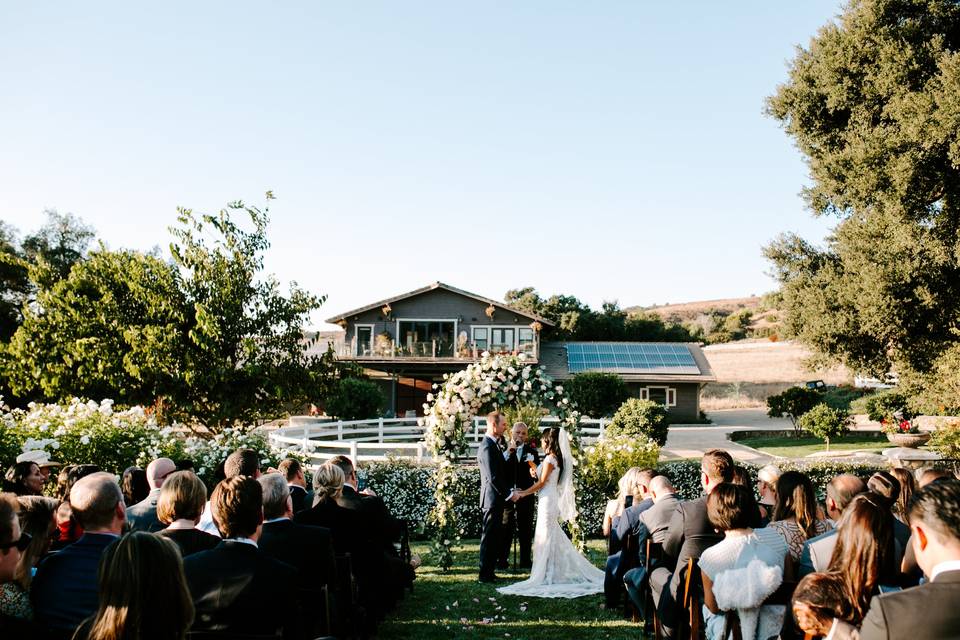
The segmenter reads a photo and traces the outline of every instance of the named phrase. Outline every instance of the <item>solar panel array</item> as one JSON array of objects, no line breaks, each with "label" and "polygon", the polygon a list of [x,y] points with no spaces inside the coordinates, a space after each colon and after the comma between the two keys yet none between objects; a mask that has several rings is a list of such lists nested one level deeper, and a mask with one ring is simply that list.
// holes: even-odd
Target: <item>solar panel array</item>
[{"label": "solar panel array", "polygon": [[633,343],[566,343],[568,369],[570,373],[593,371],[626,373],[701,374],[700,370],[688,346],[675,344]]}]

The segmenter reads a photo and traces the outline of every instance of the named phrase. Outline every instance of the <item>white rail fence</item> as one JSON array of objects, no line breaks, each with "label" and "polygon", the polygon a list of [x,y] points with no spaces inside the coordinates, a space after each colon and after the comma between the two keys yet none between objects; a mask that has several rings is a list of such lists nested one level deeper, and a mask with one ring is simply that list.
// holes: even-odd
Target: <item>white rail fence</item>
[{"label": "white rail fence", "polygon": [[[288,426],[271,431],[267,435],[271,443],[286,450],[295,450],[307,456],[314,465],[318,465],[338,455],[346,455],[356,462],[385,460],[389,456],[411,459],[420,462],[432,460],[424,442],[424,427],[419,425],[416,418],[377,419],[349,421],[330,420],[303,416],[290,417]],[[604,432],[610,421],[605,419],[582,419],[581,424],[581,440],[588,444],[596,441]],[[478,417],[473,420],[473,426],[467,435],[469,455],[474,456],[486,429],[485,419]],[[542,419],[541,426],[549,426],[559,423],[555,416]]]}]

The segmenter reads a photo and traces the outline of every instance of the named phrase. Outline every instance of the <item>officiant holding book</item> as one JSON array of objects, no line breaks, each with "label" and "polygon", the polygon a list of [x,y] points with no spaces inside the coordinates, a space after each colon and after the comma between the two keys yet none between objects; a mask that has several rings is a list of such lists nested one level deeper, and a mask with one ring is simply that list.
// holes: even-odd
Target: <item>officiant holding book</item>
[{"label": "officiant holding book", "polygon": [[[515,536],[519,542],[519,566],[527,570],[532,566],[531,552],[534,527],[535,495],[531,495],[514,502],[508,502],[503,510],[502,547],[498,563],[498,568],[505,569],[509,567],[509,557]],[[528,426],[522,422],[517,422],[513,426],[504,456],[507,481],[511,488],[527,489],[535,483],[537,478],[537,467],[540,462],[540,456],[534,444],[528,441]]]}]

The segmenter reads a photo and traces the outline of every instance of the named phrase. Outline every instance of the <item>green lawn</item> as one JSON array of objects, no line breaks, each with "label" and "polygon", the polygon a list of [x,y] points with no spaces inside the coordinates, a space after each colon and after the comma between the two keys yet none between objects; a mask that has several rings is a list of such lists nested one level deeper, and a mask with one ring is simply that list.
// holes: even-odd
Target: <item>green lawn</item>
[{"label": "green lawn", "polygon": [[[779,437],[768,437],[748,438],[736,441],[739,443],[773,455],[795,458],[803,457],[809,454],[827,450],[823,440],[811,437],[796,438],[792,435]],[[841,438],[832,440],[830,446],[830,451],[840,451],[863,450],[871,451],[879,454],[884,449],[892,446],[887,439],[885,434],[876,432],[855,432]]]},{"label": "green lawn", "polygon": [[[494,588],[527,578],[528,574],[514,574],[502,570],[498,575],[505,579],[495,585],[477,583],[479,542],[471,539],[454,556],[454,565],[446,575],[430,564],[427,544],[414,544],[412,551],[422,556],[425,564],[418,569],[414,589],[379,628],[378,638],[406,638],[418,640],[461,638],[557,639],[561,638],[635,640],[642,637],[640,626],[621,617],[622,609],[612,613],[602,609],[603,595],[569,599],[525,598],[499,595]],[[588,555],[595,565],[602,567],[605,560],[605,541],[593,540],[588,543]]]}]

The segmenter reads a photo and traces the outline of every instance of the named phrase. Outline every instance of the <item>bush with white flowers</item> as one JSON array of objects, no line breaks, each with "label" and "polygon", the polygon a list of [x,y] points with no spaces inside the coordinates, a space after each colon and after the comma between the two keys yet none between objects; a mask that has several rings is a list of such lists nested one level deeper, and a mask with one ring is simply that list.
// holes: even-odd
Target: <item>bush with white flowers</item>
[{"label": "bush with white flowers", "polygon": [[433,547],[439,566],[445,570],[452,566],[452,547],[458,543],[462,535],[457,516],[457,462],[467,451],[465,432],[473,417],[489,410],[520,406],[549,407],[569,434],[575,459],[579,454],[579,414],[564,393],[563,387],[554,383],[541,367],[529,363],[524,355],[493,355],[484,352],[479,361],[454,374],[445,374],[443,385],[435,385],[435,394],[428,395],[422,426],[426,427],[424,441],[437,462],[434,475],[435,498],[428,522],[434,532]]},{"label": "bush with white flowers", "polygon": [[184,443],[184,457],[192,461],[196,473],[211,490],[216,483],[216,471],[218,466],[233,452],[239,449],[251,449],[259,453],[261,468],[277,467],[282,460],[288,457],[293,457],[303,462],[307,460],[297,452],[286,451],[271,444],[263,432],[248,429],[229,427],[210,438],[188,437]]}]

